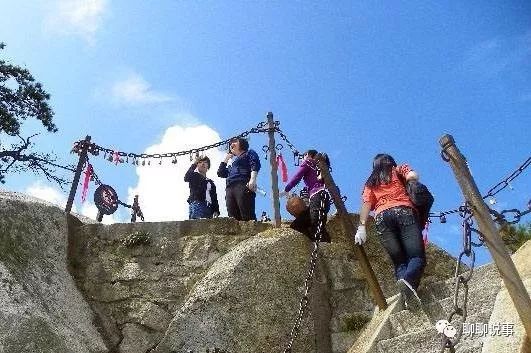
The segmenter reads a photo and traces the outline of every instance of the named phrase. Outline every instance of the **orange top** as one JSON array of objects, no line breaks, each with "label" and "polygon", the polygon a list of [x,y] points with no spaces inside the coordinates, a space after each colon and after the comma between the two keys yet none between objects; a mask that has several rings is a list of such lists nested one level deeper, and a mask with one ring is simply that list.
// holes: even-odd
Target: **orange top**
[{"label": "orange top", "polygon": [[399,173],[405,181],[406,176],[412,169],[407,165],[401,165],[392,169],[391,181],[387,184],[382,184],[376,187],[371,187],[365,186],[362,195],[362,199],[364,203],[369,203],[371,208],[377,214],[385,210],[393,207],[402,206],[414,207],[406,191],[403,182],[398,178]]}]

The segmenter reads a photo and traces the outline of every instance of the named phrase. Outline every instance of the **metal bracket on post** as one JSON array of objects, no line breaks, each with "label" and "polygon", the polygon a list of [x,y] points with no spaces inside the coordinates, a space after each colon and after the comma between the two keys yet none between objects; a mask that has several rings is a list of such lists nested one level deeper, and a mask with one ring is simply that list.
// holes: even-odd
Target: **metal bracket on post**
[{"label": "metal bracket on post", "polygon": [[77,190],[82,170],[86,160],[88,151],[90,145],[91,137],[87,135],[85,139],[82,143],[81,149],[79,153],[79,159],[74,177],[69,195],[69,197],[64,211],[68,214],[70,213]]}]

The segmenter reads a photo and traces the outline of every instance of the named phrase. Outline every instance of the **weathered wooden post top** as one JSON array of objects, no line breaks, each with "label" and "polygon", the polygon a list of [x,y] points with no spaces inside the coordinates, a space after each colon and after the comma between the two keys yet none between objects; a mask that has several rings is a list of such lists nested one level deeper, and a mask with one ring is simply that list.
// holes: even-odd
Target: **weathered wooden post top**
[{"label": "weathered wooden post top", "polygon": [[490,215],[489,208],[485,203],[471,174],[465,159],[456,145],[454,139],[451,135],[445,134],[440,138],[439,143],[442,149],[443,156],[449,163],[453,171],[465,198],[472,208],[473,216],[477,221],[480,231],[496,265],[525,329],[528,339],[531,337],[531,299],[505,246]]}]

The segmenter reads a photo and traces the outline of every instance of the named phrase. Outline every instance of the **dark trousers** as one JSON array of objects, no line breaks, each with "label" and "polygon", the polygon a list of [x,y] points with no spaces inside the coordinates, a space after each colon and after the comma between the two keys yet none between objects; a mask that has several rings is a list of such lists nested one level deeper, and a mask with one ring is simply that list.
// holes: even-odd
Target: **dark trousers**
[{"label": "dark trousers", "polygon": [[255,207],[255,202],[256,194],[247,188],[246,183],[242,181],[243,182],[235,182],[226,187],[226,204],[228,216],[243,221],[256,220]]},{"label": "dark trousers", "polygon": [[[291,223],[290,227],[295,230],[305,234],[311,241],[315,241],[318,236],[321,242],[331,242],[330,236],[325,227],[327,220],[327,214],[330,208],[330,196],[326,191],[322,190],[313,195],[310,199],[309,207]],[[323,210],[321,213],[321,206],[325,205]],[[319,224],[322,225],[319,232]]]},{"label": "dark trousers", "polygon": [[400,206],[384,210],[375,217],[377,231],[380,237],[380,241],[388,253],[395,267],[395,275],[397,279],[404,279],[412,285],[416,289],[418,286],[426,264],[426,259],[424,246],[421,232],[413,209],[409,207]]}]

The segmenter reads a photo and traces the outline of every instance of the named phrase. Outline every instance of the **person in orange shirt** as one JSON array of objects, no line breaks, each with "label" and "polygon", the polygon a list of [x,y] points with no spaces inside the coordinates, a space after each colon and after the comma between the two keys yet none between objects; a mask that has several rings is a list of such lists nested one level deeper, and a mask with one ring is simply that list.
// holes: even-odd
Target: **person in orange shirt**
[{"label": "person in orange shirt", "polygon": [[374,159],[372,172],[365,184],[362,195],[362,205],[360,213],[360,222],[355,237],[355,243],[362,245],[366,240],[366,222],[370,211],[374,211],[375,225],[381,243],[388,253],[394,265],[397,283],[407,308],[414,310],[418,309],[421,303],[416,291],[426,263],[425,251],[421,232],[416,215],[416,211],[405,189],[405,182],[411,180],[418,180],[418,175],[406,164],[397,166],[395,160],[389,154],[378,154]]}]

